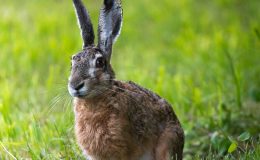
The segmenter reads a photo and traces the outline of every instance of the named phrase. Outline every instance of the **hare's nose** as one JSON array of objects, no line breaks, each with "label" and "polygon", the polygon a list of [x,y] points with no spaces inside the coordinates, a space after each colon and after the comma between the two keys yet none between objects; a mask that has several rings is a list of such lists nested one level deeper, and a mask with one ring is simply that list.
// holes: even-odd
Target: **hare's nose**
[{"label": "hare's nose", "polygon": [[75,90],[79,90],[84,87],[84,82],[81,83],[73,87]]}]

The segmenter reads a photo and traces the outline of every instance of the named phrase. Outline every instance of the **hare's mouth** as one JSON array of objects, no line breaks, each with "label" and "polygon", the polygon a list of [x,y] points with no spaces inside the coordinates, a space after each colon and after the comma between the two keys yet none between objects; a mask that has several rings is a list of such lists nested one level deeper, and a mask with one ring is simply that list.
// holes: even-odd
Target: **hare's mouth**
[{"label": "hare's mouth", "polygon": [[68,90],[71,96],[73,97],[77,97],[81,98],[87,96],[88,92],[88,90],[85,84],[83,83],[81,84],[80,85],[76,87],[72,87],[69,83],[68,88]]},{"label": "hare's mouth", "polygon": [[92,98],[96,96],[104,94],[105,91],[109,90],[108,87],[108,81],[98,81],[100,82],[85,80],[79,83],[75,83],[71,82],[68,83],[68,89],[69,93],[72,97],[83,98]]}]

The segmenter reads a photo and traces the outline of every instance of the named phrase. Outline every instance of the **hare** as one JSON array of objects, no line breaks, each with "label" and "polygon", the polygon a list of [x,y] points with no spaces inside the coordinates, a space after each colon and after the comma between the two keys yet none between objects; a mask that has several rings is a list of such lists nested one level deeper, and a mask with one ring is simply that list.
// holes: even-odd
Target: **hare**
[{"label": "hare", "polygon": [[75,115],[75,133],[78,144],[85,154],[87,159],[92,160],[159,160],[182,159],[184,140],[184,133],[180,123],[171,106],[168,102],[156,94],[130,81],[126,82],[119,81],[115,79],[115,74],[110,63],[112,51],[112,46],[120,33],[122,22],[122,9],[120,0],[105,0],[100,12],[98,28],[98,44],[94,46],[94,32],[90,17],[81,0],[73,0],[83,40],[83,49],[77,54],[72,56],[71,63],[71,73],[69,79],[68,86],[69,94],[75,98],[73,102]]}]

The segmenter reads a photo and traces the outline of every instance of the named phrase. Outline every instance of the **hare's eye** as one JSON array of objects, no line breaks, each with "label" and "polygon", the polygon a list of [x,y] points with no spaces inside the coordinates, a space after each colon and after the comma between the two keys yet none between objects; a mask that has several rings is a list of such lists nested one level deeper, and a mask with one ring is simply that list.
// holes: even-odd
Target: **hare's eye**
[{"label": "hare's eye", "polygon": [[71,60],[76,61],[80,61],[81,59],[82,58],[78,55],[73,55],[71,58]]},{"label": "hare's eye", "polygon": [[101,57],[100,57],[96,59],[96,67],[99,68],[103,68],[105,64],[105,60]]}]

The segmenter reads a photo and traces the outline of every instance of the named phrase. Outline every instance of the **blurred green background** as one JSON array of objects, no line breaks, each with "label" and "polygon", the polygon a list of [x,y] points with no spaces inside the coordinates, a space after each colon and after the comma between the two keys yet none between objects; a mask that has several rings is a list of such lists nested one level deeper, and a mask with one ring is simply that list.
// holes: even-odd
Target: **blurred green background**
[{"label": "blurred green background", "polygon": [[[156,92],[166,99],[171,103],[183,126],[186,136],[184,155],[186,159],[260,159],[260,33],[260,0],[254,0],[183,0],[179,1],[167,0],[123,0],[124,16],[124,21],[121,35],[115,45],[112,60],[112,64],[117,75],[117,79],[134,81]],[[66,88],[70,67],[70,59],[71,55],[81,50],[82,43],[71,0],[0,0],[0,159],[84,159],[75,141],[73,124],[74,118],[71,100]],[[96,29],[101,0],[84,0]]]}]

